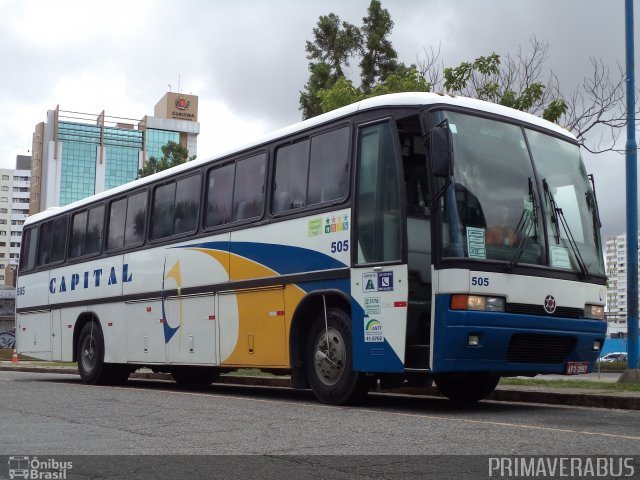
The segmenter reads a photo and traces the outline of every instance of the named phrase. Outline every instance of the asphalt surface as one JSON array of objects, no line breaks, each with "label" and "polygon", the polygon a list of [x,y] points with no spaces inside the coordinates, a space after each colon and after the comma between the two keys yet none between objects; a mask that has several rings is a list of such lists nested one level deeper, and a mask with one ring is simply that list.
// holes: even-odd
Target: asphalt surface
[{"label": "asphalt surface", "polygon": [[[495,391],[489,396],[487,400],[574,406],[611,409],[640,410],[640,391],[633,392],[627,391],[615,391],[603,389],[531,386],[498,385]],[[215,383],[220,384],[274,387],[290,387],[289,377],[250,376],[237,376],[229,374],[218,377]],[[28,372],[56,374],[77,374],[77,369],[69,366],[61,366],[54,363],[49,366],[35,366],[28,362],[21,361],[16,364],[9,361],[0,361],[0,371],[17,370]],[[535,377],[540,379],[563,380],[586,380],[614,382],[619,378],[621,374],[595,373],[585,375],[571,376],[561,376],[551,375]],[[431,397],[437,397],[441,396],[435,387],[422,388],[414,387],[410,388],[400,388],[384,392],[412,395],[421,395]],[[143,370],[133,373],[129,378],[134,379],[172,380],[171,374],[155,373]]]}]

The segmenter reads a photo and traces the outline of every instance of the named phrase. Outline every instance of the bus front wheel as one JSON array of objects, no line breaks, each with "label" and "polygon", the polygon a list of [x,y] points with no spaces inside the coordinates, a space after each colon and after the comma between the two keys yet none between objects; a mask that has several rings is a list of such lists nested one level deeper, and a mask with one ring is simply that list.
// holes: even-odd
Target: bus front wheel
[{"label": "bus front wheel", "polygon": [[499,381],[500,377],[497,375],[479,372],[471,372],[467,373],[446,373],[434,375],[434,380],[439,391],[446,397],[455,402],[477,402],[487,397],[493,392]]},{"label": "bus front wheel", "polygon": [[326,314],[326,319],[324,312],[320,312],[311,326],[307,337],[305,366],[308,380],[315,395],[323,403],[338,405],[356,402],[366,395],[368,388],[367,377],[362,373],[353,371],[352,364],[352,334],[350,317],[339,308],[328,308]]}]

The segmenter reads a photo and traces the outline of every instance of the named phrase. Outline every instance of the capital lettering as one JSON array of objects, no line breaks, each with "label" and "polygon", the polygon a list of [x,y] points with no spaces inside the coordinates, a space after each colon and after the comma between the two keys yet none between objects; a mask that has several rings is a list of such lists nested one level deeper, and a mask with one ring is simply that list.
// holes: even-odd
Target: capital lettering
[{"label": "capital lettering", "polygon": [[108,281],[108,285],[110,285],[117,284],[117,280],[116,276],[115,267],[111,267],[110,273]]},{"label": "capital lettering", "polygon": [[71,289],[72,291],[75,290],[76,286],[79,284],[80,280],[79,274],[72,274],[71,279]]},{"label": "capital lettering", "polygon": [[132,274],[128,273],[128,264],[123,264],[123,268],[122,281],[124,283],[131,282],[132,280]]},{"label": "capital lettering", "polygon": [[49,291],[51,294],[55,294],[56,292],[56,279],[54,278],[53,277],[50,281],[49,287]]},{"label": "capital lettering", "polygon": [[98,287],[100,286],[100,282],[102,274],[102,269],[95,269],[93,273],[95,280],[95,286]]}]

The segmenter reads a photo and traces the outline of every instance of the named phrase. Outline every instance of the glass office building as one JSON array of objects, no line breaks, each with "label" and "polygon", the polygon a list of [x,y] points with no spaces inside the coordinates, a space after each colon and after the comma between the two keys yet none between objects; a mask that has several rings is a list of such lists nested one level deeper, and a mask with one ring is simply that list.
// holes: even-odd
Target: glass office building
[{"label": "glass office building", "polygon": [[179,132],[166,131],[164,130],[146,129],[146,150],[147,158],[154,157],[158,159],[162,157],[163,155],[161,148],[170,141],[177,143],[180,143],[180,136]]},{"label": "glass office building", "polygon": [[107,116],[104,111],[99,114],[89,114],[57,109],[47,112],[47,121],[37,125],[33,135],[32,188],[29,210],[30,215],[55,206],[63,206],[134,180],[146,160],[152,156],[159,158],[163,156],[161,148],[171,140],[187,148],[190,156],[196,154],[199,125],[197,121],[197,96],[166,93],[154,108],[154,116],[145,116],[140,119]]}]

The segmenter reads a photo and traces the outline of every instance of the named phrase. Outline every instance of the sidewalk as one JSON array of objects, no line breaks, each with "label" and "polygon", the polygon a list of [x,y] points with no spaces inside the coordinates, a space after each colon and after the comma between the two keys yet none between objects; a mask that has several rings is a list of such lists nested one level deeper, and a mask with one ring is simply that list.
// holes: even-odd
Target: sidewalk
[{"label": "sidewalk", "polygon": [[[640,410],[640,391],[632,392],[628,391],[620,392],[602,389],[569,388],[559,387],[499,385],[488,399],[496,401],[550,404],[584,407],[635,410]],[[7,361],[0,361],[0,371],[13,371],[17,370],[26,372],[60,374],[78,374],[77,368],[53,363],[49,366],[42,366],[42,362],[21,361],[17,364]],[[221,384],[276,387],[284,388],[289,387],[289,377],[269,377],[237,376],[230,374],[219,376],[215,383]],[[569,377],[554,375],[535,377],[543,379],[571,381],[573,379],[597,381],[615,382],[621,374],[610,374],[600,373],[600,379],[597,373]],[[383,393],[392,393],[438,397],[442,397],[435,387],[408,387],[385,391]],[[143,370],[131,374],[130,379],[172,380],[171,375],[166,373],[155,373]]]}]

